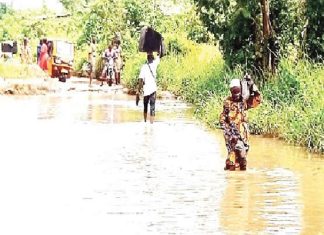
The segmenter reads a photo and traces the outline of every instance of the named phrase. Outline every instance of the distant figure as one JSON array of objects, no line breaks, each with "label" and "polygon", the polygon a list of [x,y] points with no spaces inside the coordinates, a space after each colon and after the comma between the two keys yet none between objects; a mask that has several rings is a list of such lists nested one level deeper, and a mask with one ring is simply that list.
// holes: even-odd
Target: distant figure
[{"label": "distant figure", "polygon": [[144,119],[145,123],[147,119],[148,106],[148,103],[150,103],[150,123],[153,124],[155,113],[155,106],[156,96],[157,86],[156,82],[157,68],[160,62],[159,52],[157,55],[158,56],[155,60],[152,52],[148,52],[147,55],[147,62],[142,66],[139,77],[139,84],[138,88],[137,95],[138,96],[143,86],[144,96],[144,113],[143,111]]},{"label": "distant figure", "polygon": [[120,46],[120,40],[116,40],[115,42],[114,51],[116,55],[115,62],[115,77],[116,85],[120,84],[121,71],[123,66],[122,54],[122,50]]},{"label": "distant figure", "polygon": [[28,44],[28,40],[29,39],[25,38],[23,40],[23,45],[21,46],[20,53],[21,63],[26,64],[30,64],[32,62],[31,59],[31,50]]},{"label": "distant figure", "polygon": [[39,64],[40,55],[41,51],[42,41],[42,40],[39,41],[39,45],[37,45],[37,64]]},{"label": "distant figure", "polygon": [[48,56],[51,57],[53,53],[53,42],[49,41],[47,42],[48,52]]},{"label": "distant figure", "polygon": [[[103,85],[103,81],[106,80],[108,85],[111,85],[113,77],[114,61],[116,57],[115,51],[113,50],[111,45],[108,45],[108,47],[105,51],[103,55],[103,57],[105,61],[103,70],[101,76],[101,82],[102,80],[101,86]],[[108,73],[108,78],[107,76]],[[116,83],[117,85],[117,82]]]},{"label": "distant figure", "polygon": [[48,70],[47,63],[48,57],[48,53],[47,40],[45,37],[42,41],[42,43],[39,62],[38,64],[42,70],[46,71]]},{"label": "distant figure", "polygon": [[89,74],[89,85],[91,86],[93,76],[94,77],[95,77],[96,67],[96,42],[95,38],[92,38],[90,44],[89,43],[88,56]]}]

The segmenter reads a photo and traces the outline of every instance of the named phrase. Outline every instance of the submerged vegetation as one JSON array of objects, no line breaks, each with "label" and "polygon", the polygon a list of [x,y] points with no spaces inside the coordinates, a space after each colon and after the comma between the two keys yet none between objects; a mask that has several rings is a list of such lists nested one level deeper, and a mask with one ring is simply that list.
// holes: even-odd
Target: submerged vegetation
[{"label": "submerged vegetation", "polygon": [[[121,35],[126,64],[123,73],[123,84],[133,89],[136,85],[140,67],[145,60],[145,54],[138,52],[137,44],[140,30],[143,25],[151,25],[163,35],[167,50],[167,54],[158,69],[158,79],[159,89],[172,91],[176,95],[195,105],[197,117],[216,129],[224,98],[229,95],[228,84],[232,78],[241,78],[247,70],[252,74],[263,95],[263,102],[260,107],[249,112],[250,129],[252,133],[282,138],[291,143],[303,146],[314,152],[324,153],[324,71],[323,60],[324,56],[323,7],[323,1],[301,1],[295,0],[281,1],[277,0],[271,1],[231,1],[211,0],[178,1],[176,6],[173,1],[154,0],[149,1],[139,0],[105,1],[100,0],[61,0],[67,12],[63,17],[59,17],[45,7],[37,11],[15,11],[1,4],[0,14],[0,41],[14,39],[21,41],[23,37],[31,38],[32,53],[36,54],[36,46],[41,37],[63,37],[73,41],[76,47],[74,66],[76,70],[80,69],[86,60],[88,43],[93,36],[97,39],[99,54],[116,35]],[[3,62],[0,66],[0,76],[4,76],[5,72]],[[262,21],[265,16],[269,16],[268,21]],[[175,15],[172,9],[179,9]]]}]

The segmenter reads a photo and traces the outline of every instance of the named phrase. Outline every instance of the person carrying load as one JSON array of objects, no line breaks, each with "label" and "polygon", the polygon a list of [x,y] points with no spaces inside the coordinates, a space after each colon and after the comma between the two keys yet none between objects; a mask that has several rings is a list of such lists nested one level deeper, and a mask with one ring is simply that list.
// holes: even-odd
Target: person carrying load
[{"label": "person carrying load", "polygon": [[224,132],[224,137],[226,146],[228,153],[224,170],[235,170],[235,168],[240,168],[240,170],[246,170],[247,160],[247,153],[249,149],[249,136],[248,123],[247,110],[257,107],[261,102],[261,94],[248,73],[241,82],[240,79],[232,79],[230,83],[230,89],[231,95],[225,99],[222,112],[220,115],[220,125]]},{"label": "person carrying load", "polygon": [[[165,55],[165,48],[163,43],[163,39],[162,35],[150,27],[143,27],[141,31],[141,35],[139,41],[139,52],[146,52],[147,57],[147,61],[142,66],[140,71],[138,85],[136,95],[136,105],[138,105],[140,98],[141,90],[143,90],[143,103],[144,107],[143,114],[145,123],[147,121],[148,111],[148,103],[150,106],[150,123],[153,124],[155,115],[155,109],[157,86],[157,68],[160,62],[160,58]],[[154,56],[154,52],[156,52],[156,59]]]}]

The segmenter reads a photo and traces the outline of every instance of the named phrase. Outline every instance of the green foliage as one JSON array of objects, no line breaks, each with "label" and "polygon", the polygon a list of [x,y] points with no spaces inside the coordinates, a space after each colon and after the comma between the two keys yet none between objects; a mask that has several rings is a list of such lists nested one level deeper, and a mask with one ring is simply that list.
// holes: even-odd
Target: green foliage
[{"label": "green foliage", "polygon": [[281,49],[276,52],[279,57],[288,57],[291,53],[291,49],[290,45],[294,45],[294,50],[300,50],[301,45],[299,43],[301,39],[300,37],[304,25],[306,21],[305,17],[303,17],[304,13],[302,9],[303,9],[303,1],[289,0],[283,1],[279,0],[273,0],[270,4],[270,15],[271,25],[273,29],[274,35],[274,39],[280,48]]},{"label": "green foliage", "polygon": [[322,92],[324,88],[324,66],[315,66],[306,61],[300,61],[296,64],[286,60],[281,62],[278,77],[261,89],[265,100],[260,108],[253,110],[250,117],[252,132],[263,134],[268,134],[282,138],[294,144],[305,146],[316,152],[324,152],[323,138],[324,128],[323,122],[324,104],[324,93]]},{"label": "green foliage", "polygon": [[239,65],[246,65],[244,64],[253,65],[254,63],[253,58],[255,57],[254,54],[255,53],[254,46],[252,42],[253,32],[253,19],[250,14],[248,10],[244,8],[241,8],[234,12],[233,16],[230,20],[228,28],[224,33],[224,40],[221,40],[221,47],[224,53],[224,58],[228,65],[233,68]]},{"label": "green foliage", "polygon": [[145,54],[143,53],[139,54],[136,54],[132,55],[131,59],[126,63],[123,73],[123,82],[125,85],[125,86],[134,90],[135,90],[136,86],[138,82],[138,78],[140,71],[141,66],[145,63],[146,59]]},{"label": "green foliage", "polygon": [[259,9],[259,5],[255,0],[251,1],[235,1],[223,0],[213,1],[195,0],[199,16],[207,27],[215,36],[220,42],[220,47],[227,65],[233,68],[240,64],[241,65],[245,65],[247,61],[252,63],[247,64],[254,66],[255,54],[255,43],[257,36],[257,30],[256,25],[258,14],[257,9]]},{"label": "green foliage", "polygon": [[126,14],[127,24],[129,27],[133,36],[137,35],[137,34],[140,30],[142,25],[146,23],[143,23],[146,21],[145,17],[147,14],[148,8],[144,8],[143,5],[144,2],[142,1],[130,0],[126,0],[125,3]]},{"label": "green foliage", "polygon": [[172,17],[168,17],[163,20],[163,25],[160,25],[164,28],[158,29],[162,32],[168,33],[172,32],[174,33],[178,32],[182,34],[186,31],[187,35],[186,38],[197,43],[213,43],[214,41],[213,34],[209,33],[207,28],[202,22],[199,17],[196,13],[196,9],[192,6],[187,6],[187,11],[183,12]]},{"label": "green foliage", "polygon": [[159,7],[159,6],[161,2],[159,1],[136,0],[135,0],[125,0],[124,2],[124,6],[126,14],[125,17],[128,28],[131,30],[132,36],[138,36],[138,33],[143,26],[146,25],[157,27],[162,24],[161,23],[161,19],[162,20],[164,16]]},{"label": "green foliage", "polygon": [[221,93],[224,89],[223,82],[216,75],[220,74],[224,65],[221,58],[220,54],[214,46],[191,44],[190,49],[188,53],[180,56],[178,55],[165,58],[158,69],[159,85],[164,89],[171,90],[174,94],[182,96],[187,101],[199,106],[206,103],[208,99],[216,93]]},{"label": "green foliage", "polygon": [[323,28],[324,22],[324,0],[306,0],[306,15],[308,19],[307,29],[306,34],[306,49],[309,57],[314,60],[318,62],[323,62],[324,58],[324,26]]},{"label": "green foliage", "polygon": [[9,8],[8,7],[6,4],[0,2],[0,19],[2,19],[2,16],[6,14],[12,10]]},{"label": "green foliage", "polygon": [[122,3],[119,1],[95,1],[91,4],[89,12],[84,13],[82,21],[83,25],[83,34],[80,39],[79,44],[89,42],[92,37],[94,37],[105,46],[113,40],[115,32],[119,32],[122,29],[124,20],[123,19],[123,14],[114,14],[114,12],[118,12],[123,13]]},{"label": "green foliage", "polygon": [[274,58],[272,62],[273,66],[278,66],[280,58],[285,57],[290,54],[291,49],[288,45],[293,45],[298,51],[301,46],[299,45],[301,32],[305,19],[300,17],[302,2],[295,0],[286,0],[288,1],[274,0],[270,1],[270,22],[272,30],[270,40],[265,42],[262,31],[262,15],[260,1],[253,0],[251,1],[227,0],[194,0],[197,6],[198,14],[210,32],[214,34],[215,38],[220,40],[220,47],[226,62],[229,67],[234,68],[239,65],[245,67],[250,70],[263,74],[266,69],[261,57],[267,49]]},{"label": "green foliage", "polygon": [[167,34],[166,37],[165,41],[167,52],[173,55],[184,55],[188,53],[190,51],[191,43],[190,41],[186,40],[184,35],[182,35],[182,37],[178,35],[173,35]]},{"label": "green foliage", "polygon": [[263,88],[265,92],[265,93],[264,97],[270,101],[274,108],[275,107],[279,107],[284,103],[293,103],[299,98],[301,91],[300,83],[298,80],[298,75],[294,73],[295,72],[291,70],[286,67],[283,62],[280,66],[278,75],[278,79],[272,79],[271,81],[267,82]]}]

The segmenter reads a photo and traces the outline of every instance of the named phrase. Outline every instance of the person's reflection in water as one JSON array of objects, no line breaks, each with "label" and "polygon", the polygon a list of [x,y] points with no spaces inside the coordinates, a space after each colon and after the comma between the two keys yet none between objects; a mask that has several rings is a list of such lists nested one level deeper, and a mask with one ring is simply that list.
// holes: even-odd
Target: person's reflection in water
[{"label": "person's reflection in water", "polygon": [[221,204],[220,223],[224,230],[229,234],[244,234],[248,233],[255,234],[261,234],[265,227],[265,222],[264,220],[257,211],[261,200],[257,197],[262,193],[262,189],[258,183],[261,177],[255,177],[255,175],[249,175],[245,173],[241,174],[227,175],[227,187]]}]

